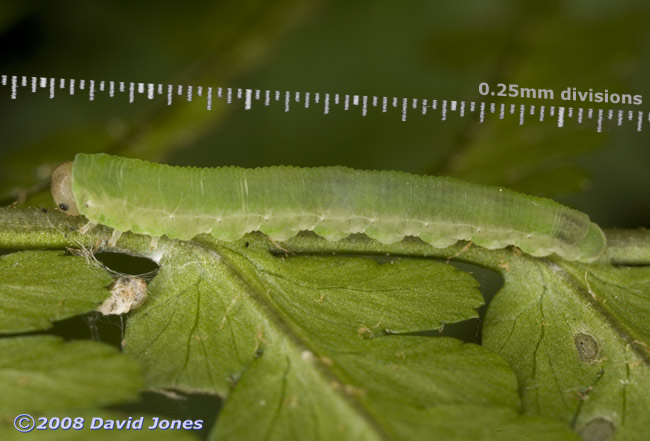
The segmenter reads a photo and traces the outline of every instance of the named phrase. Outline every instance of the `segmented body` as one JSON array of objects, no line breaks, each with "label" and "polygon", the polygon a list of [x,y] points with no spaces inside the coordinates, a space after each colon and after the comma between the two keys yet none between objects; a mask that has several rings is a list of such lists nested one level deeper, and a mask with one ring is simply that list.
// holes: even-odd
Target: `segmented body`
[{"label": "segmented body", "polygon": [[280,242],[304,230],[310,230],[330,240],[340,240],[352,233],[363,233],[382,243],[393,243],[407,236],[416,236],[438,248],[450,246],[459,240],[469,240],[478,245],[491,249],[514,245],[535,257],[555,253],[566,259],[589,261],[598,257],[605,247],[605,238],[599,227],[591,222],[587,215],[548,199],[529,196],[505,189],[468,183],[451,178],[415,175],[396,171],[364,171],[341,167],[304,168],[283,166],[248,169],[236,167],[205,168],[177,167],[100,154],[78,154],[72,166],[72,189],[79,211],[91,221],[109,226],[117,230],[188,240],[200,233],[208,233],[221,240],[237,240],[247,233],[258,230]]}]

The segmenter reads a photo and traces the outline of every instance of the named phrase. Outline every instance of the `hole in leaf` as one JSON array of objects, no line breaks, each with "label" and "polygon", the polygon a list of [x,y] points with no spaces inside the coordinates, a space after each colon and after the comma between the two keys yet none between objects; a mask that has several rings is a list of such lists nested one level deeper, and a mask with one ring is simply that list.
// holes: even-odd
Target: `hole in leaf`
[{"label": "hole in leaf", "polygon": [[139,275],[153,273],[160,267],[154,262],[147,258],[129,255],[121,253],[104,252],[95,254],[95,258],[108,268],[118,273],[132,275]]},{"label": "hole in leaf", "polygon": [[442,329],[422,332],[416,335],[425,335],[457,338],[465,342],[481,344],[481,330],[485,314],[488,306],[493,297],[502,287],[504,283],[503,277],[496,271],[481,266],[463,262],[451,261],[450,264],[456,268],[471,275],[479,282],[479,288],[486,302],[477,309],[478,317],[454,323],[446,324]]},{"label": "hole in leaf", "polygon": [[36,334],[58,335],[68,341],[85,339],[101,341],[103,343],[109,344],[121,350],[121,346],[123,327],[125,322],[124,317],[118,316],[104,316],[100,313],[94,311],[89,313],[72,317],[54,322],[52,327],[46,330],[33,332]]}]

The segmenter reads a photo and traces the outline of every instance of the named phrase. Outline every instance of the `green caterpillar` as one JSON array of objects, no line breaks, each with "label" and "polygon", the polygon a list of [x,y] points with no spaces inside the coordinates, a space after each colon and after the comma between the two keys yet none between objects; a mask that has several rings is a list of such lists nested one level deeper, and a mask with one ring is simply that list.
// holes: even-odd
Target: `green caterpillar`
[{"label": "green caterpillar", "polygon": [[420,176],[398,171],[363,171],[342,167],[303,168],[283,166],[248,169],[233,167],[208,168],[178,167],[100,154],[78,154],[73,162],[62,164],[53,172],[52,191],[57,205],[68,214],[86,216],[91,222],[106,225],[116,230],[188,240],[201,233],[209,233],[219,240],[232,241],[258,229],[276,241],[283,241],[304,230],[310,230],[330,240],[340,240],[352,233],[362,233],[382,243],[393,243],[407,236],[416,236],[438,248],[450,246],[459,240],[467,240],[491,250],[513,245],[534,256],[544,256],[555,253],[565,259],[589,262],[598,258],[605,249],[606,241],[602,230],[585,214],[548,199],[529,196],[505,189],[468,183],[445,177]]}]

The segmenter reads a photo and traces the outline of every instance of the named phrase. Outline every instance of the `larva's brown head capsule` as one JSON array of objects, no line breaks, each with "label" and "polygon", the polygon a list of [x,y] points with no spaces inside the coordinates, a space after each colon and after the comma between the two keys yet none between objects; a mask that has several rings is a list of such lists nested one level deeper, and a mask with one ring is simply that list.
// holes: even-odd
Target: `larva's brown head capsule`
[{"label": "larva's brown head capsule", "polygon": [[51,183],[51,190],[53,198],[58,207],[65,213],[72,216],[76,216],[80,215],[74,197],[72,189],[72,170],[73,162],[65,162],[57,167],[52,174]]}]

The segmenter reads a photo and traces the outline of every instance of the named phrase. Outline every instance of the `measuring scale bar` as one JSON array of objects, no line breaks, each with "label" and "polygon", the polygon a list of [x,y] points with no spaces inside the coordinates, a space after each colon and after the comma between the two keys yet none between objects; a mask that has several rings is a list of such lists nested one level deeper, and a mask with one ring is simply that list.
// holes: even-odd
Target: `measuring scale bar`
[{"label": "measuring scale bar", "polygon": [[67,93],[71,96],[83,91],[92,102],[98,94],[107,94],[111,98],[121,94],[128,95],[129,103],[144,95],[148,100],[166,96],[167,104],[171,105],[178,99],[189,101],[200,99],[205,100],[206,110],[212,110],[213,99],[225,100],[227,104],[243,105],[245,110],[250,110],[254,104],[268,106],[274,103],[283,104],[285,113],[297,105],[306,108],[321,107],[324,114],[329,114],[333,106],[342,106],[345,111],[355,108],[360,108],[362,116],[366,116],[369,110],[384,112],[396,109],[401,115],[401,120],[406,121],[408,112],[424,115],[439,112],[441,121],[446,121],[449,114],[453,113],[462,118],[472,113],[482,124],[489,114],[498,114],[498,119],[518,118],[520,126],[531,120],[542,122],[546,119],[554,119],[558,127],[564,127],[566,119],[574,118],[579,125],[587,120],[596,121],[596,131],[602,132],[604,124],[615,121],[616,126],[632,123],[640,133],[646,118],[650,123],[650,113],[641,111],[605,109],[527,104],[508,104],[491,102],[388,97],[349,94],[309,92],[212,87],[135,82],[83,80],[11,75],[1,75],[1,85],[11,89],[11,99],[18,99],[18,88],[28,88],[34,93],[41,89],[49,89],[49,99],[54,99],[57,93]]}]

